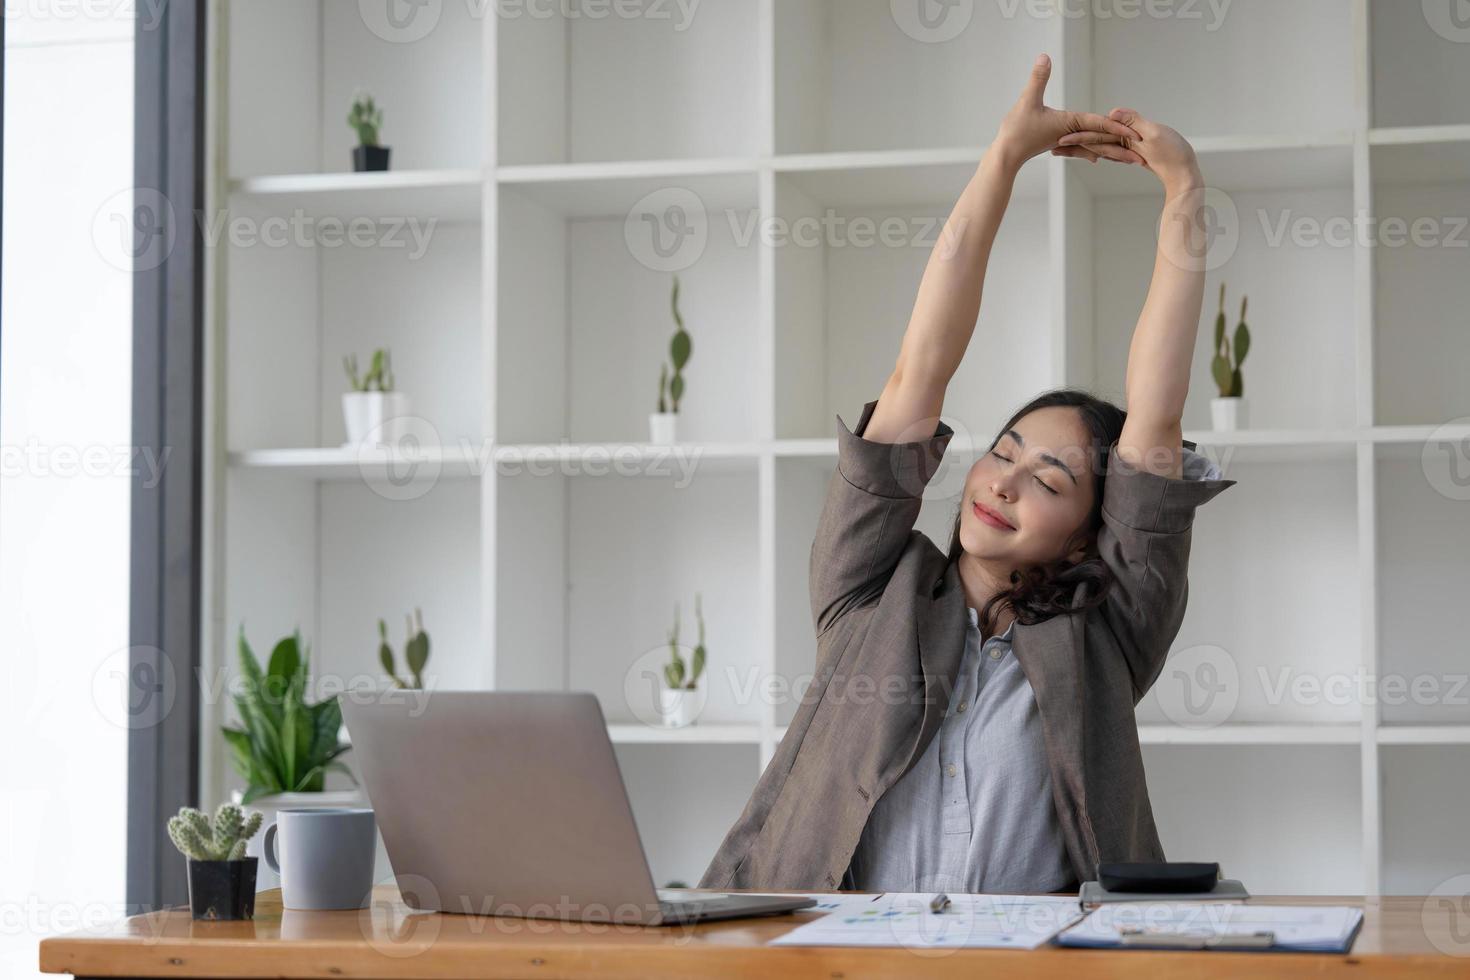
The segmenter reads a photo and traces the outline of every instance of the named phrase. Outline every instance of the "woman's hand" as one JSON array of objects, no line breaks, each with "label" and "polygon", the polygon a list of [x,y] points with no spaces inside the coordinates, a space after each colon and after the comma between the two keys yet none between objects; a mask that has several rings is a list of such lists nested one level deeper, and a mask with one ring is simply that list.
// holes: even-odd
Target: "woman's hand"
[{"label": "woman's hand", "polygon": [[1108,142],[1116,148],[1121,142],[1141,142],[1143,135],[1125,122],[1096,114],[1060,110],[1044,106],[1043,97],[1050,77],[1052,64],[1049,56],[1042,54],[1037,58],[1028,81],[1020,97],[1002,121],[994,146],[1012,167],[1017,168],[1033,157],[1061,145],[1062,139],[1070,134],[1094,137],[1089,143]]},{"label": "woman's hand", "polygon": [[1141,134],[1142,139],[1117,142],[1111,130],[1099,129],[1068,134],[1059,138],[1057,147],[1052,150],[1053,155],[1086,159],[1095,163],[1100,158],[1141,165],[1155,174],[1167,188],[1181,188],[1203,182],[1195,152],[1189,143],[1174,129],[1143,117],[1133,108],[1114,108],[1107,116],[1112,121],[1124,124]]}]

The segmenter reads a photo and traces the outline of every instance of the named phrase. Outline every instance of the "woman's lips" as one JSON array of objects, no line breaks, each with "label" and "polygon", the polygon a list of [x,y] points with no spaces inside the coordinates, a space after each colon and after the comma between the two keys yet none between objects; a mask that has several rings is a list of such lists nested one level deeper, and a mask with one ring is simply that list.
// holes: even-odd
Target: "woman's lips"
[{"label": "woman's lips", "polygon": [[972,510],[979,519],[988,524],[999,529],[1011,531],[1017,530],[997,513],[984,507],[976,501],[972,506]]}]

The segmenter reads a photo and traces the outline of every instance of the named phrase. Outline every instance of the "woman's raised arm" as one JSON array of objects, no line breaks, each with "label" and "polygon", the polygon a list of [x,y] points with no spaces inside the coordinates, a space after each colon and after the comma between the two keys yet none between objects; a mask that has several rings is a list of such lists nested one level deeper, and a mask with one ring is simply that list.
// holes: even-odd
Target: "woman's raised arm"
[{"label": "woman's raised arm", "polygon": [[[1028,159],[1060,145],[1061,138],[1071,133],[1087,133],[1117,143],[1142,138],[1128,123],[1095,114],[1063,111],[1046,107],[1042,102],[1051,71],[1050,58],[1043,54],[1038,57],[1022,94],[1003,121],[996,136],[947,220],[929,259],[894,369],[883,389],[863,437],[879,443],[912,442],[933,436],[941,413],[944,394],[967,349],[976,324],[990,252],[1010,198],[1017,172]],[[1130,151],[1118,150],[1126,160]]]},{"label": "woman's raised arm", "polygon": [[1125,148],[1144,159],[1144,166],[1161,179],[1165,192],[1151,285],[1131,341],[1125,383],[1127,418],[1118,445],[1118,455],[1124,462],[1170,478],[1182,476],[1182,418],[1204,294],[1205,265],[1197,230],[1205,196],[1203,179],[1193,148],[1174,129],[1144,118],[1133,109],[1117,108],[1108,117],[1127,124],[1142,135],[1142,140],[1117,146],[1108,142],[1106,133],[1080,133],[1062,137],[1053,153],[1096,161],[1100,157],[1118,161]]}]

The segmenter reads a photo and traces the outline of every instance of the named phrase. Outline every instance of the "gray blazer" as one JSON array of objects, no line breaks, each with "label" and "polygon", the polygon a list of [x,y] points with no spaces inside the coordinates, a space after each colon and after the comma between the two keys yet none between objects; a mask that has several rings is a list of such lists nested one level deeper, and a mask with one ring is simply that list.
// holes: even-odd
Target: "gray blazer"
[{"label": "gray blazer", "polygon": [[[914,528],[925,487],[936,472],[954,431],[941,421],[929,440],[888,446],[861,438],[878,402],[866,403],[855,433],[838,417],[838,467],[830,482],[809,558],[810,597],[818,647],[813,678],[779,747],[699,883],[700,888],[824,890],[838,888],[874,804],[923,754],[945,715],[965,645],[966,603],[956,568],[927,536]],[[1129,466],[1110,452],[1098,549],[1117,580],[1100,607],[1013,629],[1013,650],[1035,692],[1043,728],[1055,803],[1077,881],[1093,879],[1097,862],[1164,860],[1149,801],[1133,709],[1159,675],[1186,609],[1192,520],[1196,508],[1236,482],[1224,479],[1172,479]],[[1085,583],[1073,596],[1074,607],[1085,598]]]}]

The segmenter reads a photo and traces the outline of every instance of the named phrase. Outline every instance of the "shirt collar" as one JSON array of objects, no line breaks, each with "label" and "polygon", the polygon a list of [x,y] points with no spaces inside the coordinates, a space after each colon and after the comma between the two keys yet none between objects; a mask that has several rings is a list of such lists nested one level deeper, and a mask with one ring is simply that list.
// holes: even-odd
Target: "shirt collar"
[{"label": "shirt collar", "polygon": [[[966,606],[968,616],[970,624],[978,630],[979,626],[979,612],[972,607]],[[1015,626],[1016,620],[1013,618],[1011,623],[1003,634],[998,635],[1000,639],[1009,641]]]}]

